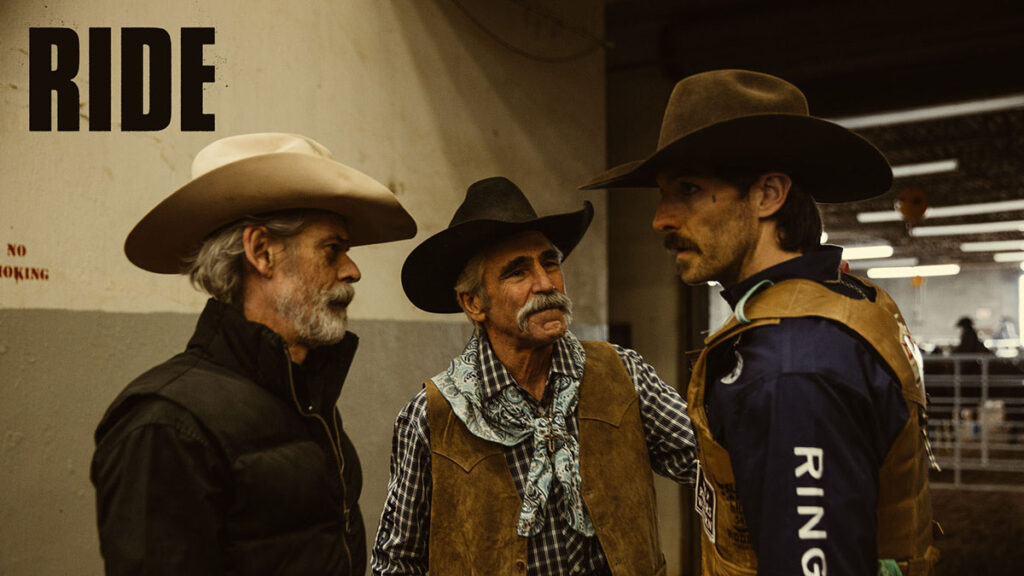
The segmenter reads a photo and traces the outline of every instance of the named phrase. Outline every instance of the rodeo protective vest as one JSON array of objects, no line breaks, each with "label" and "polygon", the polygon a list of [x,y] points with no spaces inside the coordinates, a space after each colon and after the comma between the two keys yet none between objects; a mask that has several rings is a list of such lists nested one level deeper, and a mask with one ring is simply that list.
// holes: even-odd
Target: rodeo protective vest
[{"label": "rodeo protective vest", "polygon": [[[635,387],[616,351],[607,343],[583,342],[586,355],[584,375],[579,388],[578,414],[582,495],[613,576],[658,576],[665,574],[665,562],[659,543],[652,473],[642,426]],[[522,503],[507,463],[503,446],[474,436],[452,411],[448,402],[430,380],[425,381],[431,453],[432,489],[429,554],[430,574],[439,576],[460,575],[510,575],[527,573],[527,539],[514,533]]]},{"label": "rodeo protective vest", "polygon": [[689,413],[698,439],[699,475],[695,500],[702,527],[702,563],[704,576],[736,576],[757,574],[757,558],[750,541],[740,502],[734,488],[735,482],[729,452],[712,438],[705,411],[705,391],[708,354],[717,346],[730,343],[744,331],[780,323],[784,318],[819,317],[838,322],[854,332],[875,351],[899,380],[909,412],[907,421],[892,445],[880,469],[877,508],[878,555],[880,559],[895,559],[904,576],[923,576],[931,574],[939,553],[932,545],[931,499],[928,484],[928,447],[925,432],[925,392],[919,366],[914,358],[916,348],[896,305],[883,290],[863,280],[864,284],[878,290],[875,302],[850,298],[837,293],[816,282],[800,279],[788,279],[780,282],[751,297],[744,308],[746,323],[742,323],[734,317],[707,339],[694,367],[687,395]]}]

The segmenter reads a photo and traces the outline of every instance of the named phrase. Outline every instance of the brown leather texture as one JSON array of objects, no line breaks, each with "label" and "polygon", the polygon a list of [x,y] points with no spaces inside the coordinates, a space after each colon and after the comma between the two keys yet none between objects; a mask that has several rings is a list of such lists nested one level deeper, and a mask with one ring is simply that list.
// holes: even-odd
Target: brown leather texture
[{"label": "brown leather texture", "polygon": [[[580,445],[580,466],[583,498],[614,576],[657,576],[665,573],[665,562],[658,538],[653,480],[634,385],[613,347],[605,343],[583,342],[587,358],[579,393],[578,414]],[[435,576],[511,574],[526,573],[527,540],[516,535],[515,530],[521,504],[501,445],[477,438],[460,421],[436,386],[429,380],[425,383],[432,458],[433,493],[431,502],[430,573]]]},{"label": "brown leather texture", "polygon": [[921,417],[925,409],[924,389],[919,368],[912,359],[910,349],[913,343],[903,337],[909,333],[897,307],[883,290],[865,280],[859,280],[878,291],[876,301],[851,299],[836,293],[819,283],[797,279],[781,281],[751,298],[744,312],[750,323],[742,324],[733,317],[709,338],[694,368],[688,391],[689,412],[698,438],[698,454],[703,475],[710,481],[716,496],[714,543],[702,530],[703,570],[706,575],[756,575],[757,561],[746,530],[742,509],[735,491],[735,482],[728,452],[711,437],[704,408],[707,354],[715,346],[729,342],[746,330],[779,323],[783,318],[822,317],[843,324],[875,350],[899,380],[910,412],[907,422],[890,449],[879,473],[878,522],[879,557],[895,559],[913,567],[914,574],[931,574],[939,553],[932,545],[932,518],[925,439]]}]

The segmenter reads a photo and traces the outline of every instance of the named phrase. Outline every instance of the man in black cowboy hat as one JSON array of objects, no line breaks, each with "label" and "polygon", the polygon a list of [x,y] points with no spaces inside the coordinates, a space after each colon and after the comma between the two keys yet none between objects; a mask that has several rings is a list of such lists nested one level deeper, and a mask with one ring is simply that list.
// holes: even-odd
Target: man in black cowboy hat
[{"label": "man in black cowboy hat", "polygon": [[433,377],[399,414],[395,427],[390,483],[371,562],[374,575],[528,574],[542,576],[605,574],[646,576],[664,573],[664,559],[659,546],[652,471],[692,485],[695,464],[694,441],[684,402],[635,352],[601,342],[580,342],[568,329],[572,305],[565,292],[561,263],[583,237],[594,213],[589,202],[580,211],[538,218],[522,191],[506,178],[491,178],[472,184],[448,227],[423,242],[408,256],[401,274],[406,294],[417,307],[434,313],[465,313],[478,327],[462,354],[444,371]]},{"label": "man in black cowboy hat", "polygon": [[350,247],[413,237],[417,226],[388,188],[366,175],[332,160],[329,150],[307,137],[266,132],[218,139],[199,152],[192,165],[193,179],[152,209],[129,233],[124,249],[131,263],[152,273],[188,273],[193,283],[211,295],[185,351],[139,376],[115,399],[98,426],[90,479],[95,484],[100,543],[107,575],[152,575],[267,574],[361,576],[366,568],[365,533],[358,502],[363,478],[355,449],[344,432],[336,404],[359,340],[346,330],[346,311],[361,273],[347,251]]},{"label": "man in black cowboy hat", "polygon": [[647,158],[608,170],[585,188],[659,187],[662,194],[653,222],[676,261],[682,280],[690,285],[717,280],[735,315],[708,339],[692,372],[687,404],[699,440],[696,509],[702,521],[703,567],[706,575],[783,574],[928,574],[937,558],[932,540],[924,393],[917,349],[897,308],[885,292],[865,280],[840,272],[841,247],[819,245],[822,225],[815,202],[859,201],[887,191],[892,173],[883,155],[866,140],[838,125],[809,115],[805,97],[794,85],[770,75],[740,70],[721,70],[694,75],[677,83],[666,109],[657,151]]}]

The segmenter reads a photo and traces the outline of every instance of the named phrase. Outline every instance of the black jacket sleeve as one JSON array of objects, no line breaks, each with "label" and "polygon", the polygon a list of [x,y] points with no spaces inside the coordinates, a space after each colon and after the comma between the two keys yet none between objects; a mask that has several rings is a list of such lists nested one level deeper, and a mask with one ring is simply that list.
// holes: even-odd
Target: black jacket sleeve
[{"label": "black jacket sleeve", "polygon": [[107,575],[207,575],[224,574],[226,570],[222,544],[226,493],[230,471],[225,458],[191,414],[171,402],[156,398],[143,400],[130,408],[98,442],[92,463],[91,478],[96,490],[99,533]]}]

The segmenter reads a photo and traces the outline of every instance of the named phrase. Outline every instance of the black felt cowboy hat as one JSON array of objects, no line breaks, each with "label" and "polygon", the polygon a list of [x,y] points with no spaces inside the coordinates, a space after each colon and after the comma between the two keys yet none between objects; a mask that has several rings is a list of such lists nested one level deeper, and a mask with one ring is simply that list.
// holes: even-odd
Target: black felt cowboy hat
[{"label": "black felt cowboy hat", "polygon": [[657,172],[668,167],[691,168],[746,168],[786,172],[799,182],[804,182],[817,202],[842,202],[866,199],[885,193],[892,184],[891,168],[882,153],[863,137],[835,123],[809,115],[806,98],[797,87],[778,77],[746,70],[718,70],[695,74],[676,83],[665,112],[656,151],[645,158],[611,168],[583,185],[581,189],[655,187]]},{"label": "black felt cowboy hat", "polygon": [[522,191],[511,181],[503,177],[493,177],[476,182],[469,187],[464,200],[455,213],[447,228],[426,239],[409,254],[402,268],[402,282],[405,293],[412,303],[422,310],[438,313],[452,313],[462,311],[453,288],[466,264],[476,253],[494,243],[517,233],[533,230],[541,231],[566,257],[582,238],[593,218],[593,205],[586,201],[581,211],[539,217]]}]

